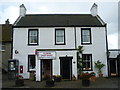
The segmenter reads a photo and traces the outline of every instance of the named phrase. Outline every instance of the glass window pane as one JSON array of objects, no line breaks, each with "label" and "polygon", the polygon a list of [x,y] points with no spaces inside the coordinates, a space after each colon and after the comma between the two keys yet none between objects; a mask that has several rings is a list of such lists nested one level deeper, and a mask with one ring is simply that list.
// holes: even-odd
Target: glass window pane
[{"label": "glass window pane", "polygon": [[2,50],[5,50],[5,43],[2,43]]},{"label": "glass window pane", "polygon": [[90,36],[83,36],[83,42],[90,42]]},{"label": "glass window pane", "polygon": [[57,37],[57,42],[64,42],[64,37]]},{"label": "glass window pane", "polygon": [[35,69],[35,56],[29,56],[29,69]]},{"label": "glass window pane", "polygon": [[86,35],[90,35],[90,31],[88,30],[82,30],[83,33],[81,34]]},{"label": "glass window pane", "polygon": [[64,30],[57,30],[56,35],[59,36],[64,36]]}]

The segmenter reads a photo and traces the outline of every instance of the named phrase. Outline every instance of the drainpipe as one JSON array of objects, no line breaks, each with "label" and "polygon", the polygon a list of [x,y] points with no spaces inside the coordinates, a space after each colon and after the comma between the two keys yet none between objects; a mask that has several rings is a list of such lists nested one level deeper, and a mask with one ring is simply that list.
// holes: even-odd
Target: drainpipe
[{"label": "drainpipe", "polygon": [[77,45],[76,36],[76,27],[74,27],[74,31],[75,39],[75,49],[77,49]]},{"label": "drainpipe", "polygon": [[108,78],[110,76],[109,71],[109,60],[108,62],[109,57],[108,53],[109,51],[108,50],[108,46],[107,33],[107,24],[105,24],[105,28],[106,40],[106,45],[107,57],[107,64],[108,74]]}]

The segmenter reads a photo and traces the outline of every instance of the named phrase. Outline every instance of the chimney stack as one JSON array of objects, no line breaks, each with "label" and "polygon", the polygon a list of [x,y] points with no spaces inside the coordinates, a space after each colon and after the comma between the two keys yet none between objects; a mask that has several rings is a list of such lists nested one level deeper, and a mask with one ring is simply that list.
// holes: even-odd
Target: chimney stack
[{"label": "chimney stack", "polygon": [[26,11],[27,11],[23,3],[21,6],[20,4],[20,16],[24,17],[26,15]]},{"label": "chimney stack", "polygon": [[98,5],[94,3],[90,10],[92,16],[97,16],[98,14]]},{"label": "chimney stack", "polygon": [[9,24],[10,23],[8,18],[5,22],[5,24]]}]

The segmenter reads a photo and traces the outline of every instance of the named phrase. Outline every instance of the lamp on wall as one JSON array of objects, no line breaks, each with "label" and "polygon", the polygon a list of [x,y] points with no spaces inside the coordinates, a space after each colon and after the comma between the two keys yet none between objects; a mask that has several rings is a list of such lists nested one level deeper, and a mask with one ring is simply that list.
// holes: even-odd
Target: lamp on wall
[{"label": "lamp on wall", "polygon": [[15,54],[18,54],[20,52],[17,50],[15,50]]},{"label": "lamp on wall", "polygon": [[73,63],[75,64],[77,62],[74,61]]}]

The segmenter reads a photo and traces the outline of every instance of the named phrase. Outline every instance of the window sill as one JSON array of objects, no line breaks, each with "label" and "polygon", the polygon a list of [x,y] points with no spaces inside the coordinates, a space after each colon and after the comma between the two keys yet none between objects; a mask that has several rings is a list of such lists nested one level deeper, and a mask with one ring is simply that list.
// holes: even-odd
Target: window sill
[{"label": "window sill", "polygon": [[37,46],[39,44],[28,44],[28,46]]},{"label": "window sill", "polygon": [[83,69],[83,71],[92,71],[92,69],[90,68],[87,68]]},{"label": "window sill", "polygon": [[57,45],[67,45],[64,43],[58,43],[60,44],[56,43],[54,44]]},{"label": "window sill", "polygon": [[91,45],[93,43],[80,43],[83,45]]}]

